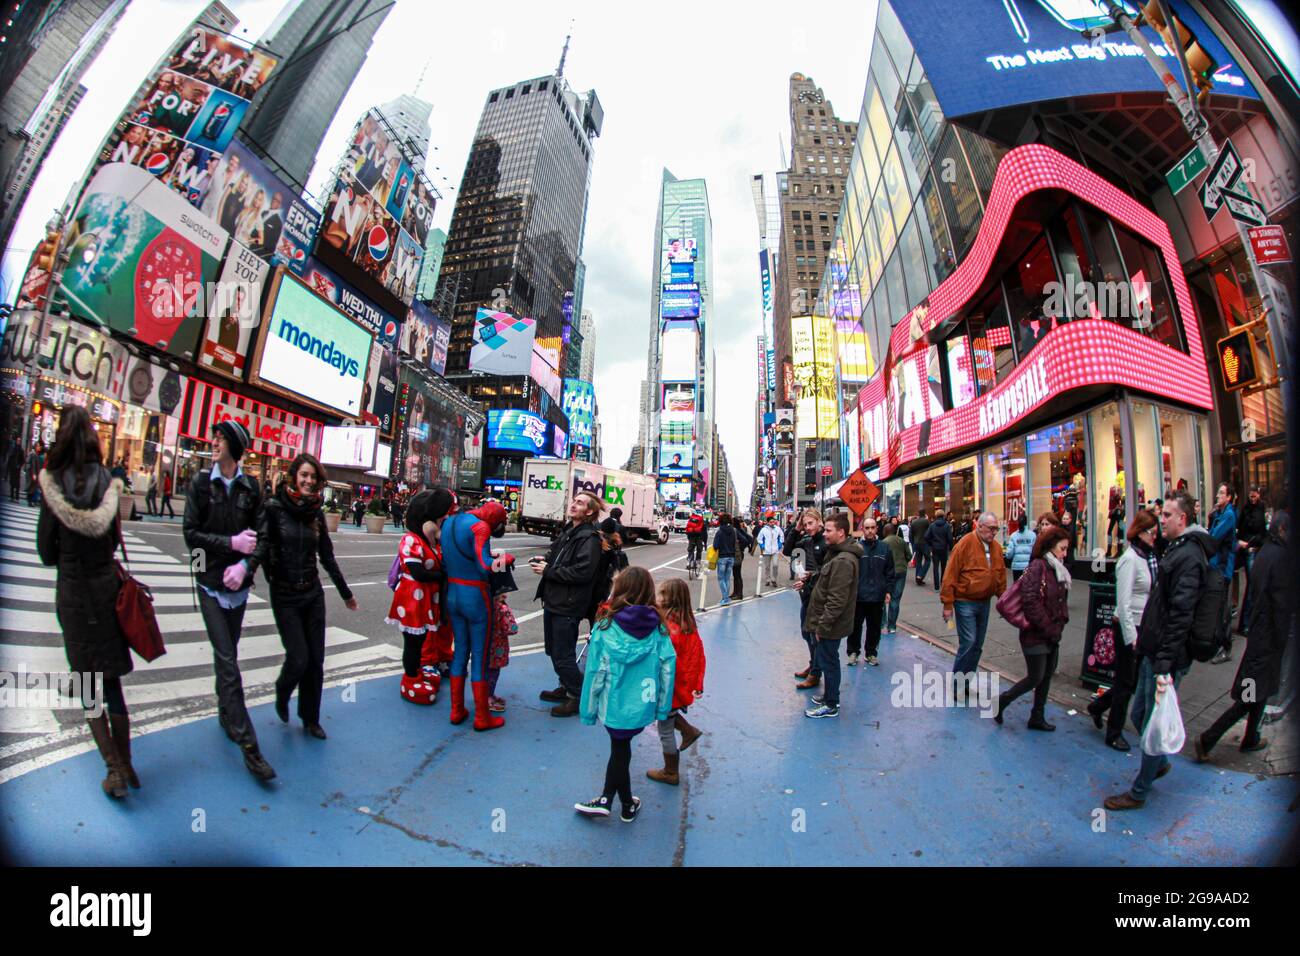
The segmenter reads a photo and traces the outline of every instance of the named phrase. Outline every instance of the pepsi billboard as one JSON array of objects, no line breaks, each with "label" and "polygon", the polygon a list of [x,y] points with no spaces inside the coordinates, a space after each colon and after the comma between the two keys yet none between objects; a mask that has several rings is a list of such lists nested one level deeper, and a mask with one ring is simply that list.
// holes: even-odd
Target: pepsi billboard
[{"label": "pepsi billboard", "polygon": [[488,409],[487,438],[489,450],[517,451],[535,455],[545,455],[551,450],[553,438],[548,422],[536,415],[522,409]]},{"label": "pepsi billboard", "polygon": [[[1144,91],[1164,93],[1164,87],[1139,48],[1122,32],[1110,33],[1094,45],[1081,31],[1112,24],[1103,4],[1088,0],[1006,0],[1002,5],[975,0],[908,0],[891,4],[932,85],[944,115],[954,117],[1042,101]],[[1170,0],[1173,14],[1180,19],[1219,66],[1213,77],[1213,92],[1257,99],[1257,94],[1209,27],[1181,0]],[[1160,35],[1150,27],[1140,28],[1174,76],[1182,76],[1176,52],[1166,48]],[[1128,0],[1121,4],[1130,16],[1137,16],[1137,5]],[[883,4],[880,17],[890,16]]]}]

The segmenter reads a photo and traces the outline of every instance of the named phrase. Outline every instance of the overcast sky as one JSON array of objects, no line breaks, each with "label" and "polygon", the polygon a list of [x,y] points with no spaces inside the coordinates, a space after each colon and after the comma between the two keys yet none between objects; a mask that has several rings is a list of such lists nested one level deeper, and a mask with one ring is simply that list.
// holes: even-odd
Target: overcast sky
[{"label": "overcast sky", "polygon": [[[747,507],[754,465],[754,402],[757,386],[756,336],[761,328],[757,222],[750,191],[751,175],[784,167],[782,144],[789,143],[788,76],[801,71],[821,85],[840,118],[858,120],[877,0],[818,3],[808,29],[792,23],[789,3],[614,4],[593,2],[436,5],[418,0],[400,0],[376,35],[368,58],[329,129],[308,187],[316,194],[363,110],[410,91],[433,103],[429,176],[443,193],[434,222],[446,230],[470,145],[487,90],[554,71],[571,17],[575,22],[565,74],[575,90],[595,89],[606,111],[603,134],[596,142],[584,253],[587,270],[584,304],[596,321],[596,385],[606,465],[622,466],[636,438],[640,382],[645,374],[655,213],[662,170],[707,181],[713,219],[714,301],[718,426],[743,508]],[[204,0],[134,0],[109,43],[82,80],[89,89],[36,182],[4,268],[6,285],[23,266],[53,208],[59,206],[152,64],[205,5]],[[285,4],[280,0],[226,0],[241,21],[237,34],[254,42]]]}]

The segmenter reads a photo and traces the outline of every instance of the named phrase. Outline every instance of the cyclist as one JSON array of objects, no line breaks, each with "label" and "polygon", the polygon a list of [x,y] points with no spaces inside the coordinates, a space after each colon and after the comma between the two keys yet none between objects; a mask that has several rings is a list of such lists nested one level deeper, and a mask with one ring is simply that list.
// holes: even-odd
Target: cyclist
[{"label": "cyclist", "polygon": [[688,541],[688,568],[693,570],[698,568],[699,560],[703,553],[706,537],[706,526],[702,515],[696,512],[688,520],[685,529]]}]

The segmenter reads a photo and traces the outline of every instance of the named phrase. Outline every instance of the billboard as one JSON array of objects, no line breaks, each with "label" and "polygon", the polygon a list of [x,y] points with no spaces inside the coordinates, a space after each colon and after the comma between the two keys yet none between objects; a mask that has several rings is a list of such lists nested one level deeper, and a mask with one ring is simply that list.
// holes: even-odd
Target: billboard
[{"label": "billboard", "polygon": [[667,326],[661,334],[660,351],[660,381],[665,382],[694,382],[697,376],[698,354],[698,334],[693,323]]},{"label": "billboard", "polygon": [[558,372],[559,356],[559,338],[550,339],[536,338],[534,342],[533,351],[530,367],[530,376],[556,403],[561,401],[562,381]]},{"label": "billboard", "polygon": [[406,154],[374,111],[369,111],[357,124],[326,207],[323,240],[340,254],[350,259],[403,303],[409,306],[417,284],[424,253],[424,243],[432,217],[434,190],[422,173],[412,168],[413,156]]},{"label": "billboard", "polygon": [[397,345],[403,327],[393,316],[381,309],[349,283],[313,258],[308,257],[302,271],[304,280],[312,289],[363,326],[375,334],[377,342],[391,348]]},{"label": "billboard", "polygon": [[324,466],[332,466],[369,471],[375,468],[377,460],[378,442],[378,431],[375,427],[349,426],[338,427],[326,426],[323,430],[319,459]]},{"label": "billboard", "polygon": [[228,235],[215,223],[199,213],[145,171],[129,165],[110,164],[101,168],[88,184],[65,240],[70,262],[63,275],[61,291],[75,316],[129,335],[172,354],[192,358],[203,322],[206,285],[215,279]]},{"label": "billboard", "polygon": [[359,416],[363,409],[362,401],[374,335],[282,268],[276,272],[268,301],[251,382],[344,416]]},{"label": "billboard", "polygon": [[695,282],[695,267],[694,262],[690,261],[681,262],[677,261],[670,261],[670,281],[673,283],[686,282],[691,283]]},{"label": "billboard", "polygon": [[393,445],[379,442],[377,448],[375,466],[365,474],[385,479],[391,478],[392,474]]},{"label": "billboard", "polygon": [[252,336],[260,324],[262,290],[270,268],[264,260],[239,243],[232,243],[221,274],[221,281],[212,302],[196,362],[200,365],[243,381]]},{"label": "billboard", "polygon": [[293,189],[282,182],[242,143],[232,142],[214,165],[201,206],[202,211],[240,242],[273,266],[285,265],[298,275],[304,274],[308,254],[316,238],[320,217]]},{"label": "billboard", "polygon": [[362,399],[361,421],[376,426],[384,436],[392,436],[395,421],[398,378],[398,366],[397,357],[393,349],[376,343],[371,354]]},{"label": "billboard", "polygon": [[775,414],[774,433],[774,453],[778,456],[789,456],[793,454],[795,437],[794,414],[794,408],[778,408]]},{"label": "billboard", "polygon": [[834,370],[834,340],[831,319],[819,316],[796,316],[791,318],[792,355],[795,381],[802,387],[797,406],[797,437],[801,439],[839,439],[837,387]]},{"label": "billboard", "polygon": [[399,386],[400,448],[395,466],[395,475],[411,487],[458,486],[462,456],[465,446],[465,412],[442,393],[436,392],[415,372],[402,367]]},{"label": "billboard", "polygon": [[685,443],[676,443],[662,440],[660,444],[659,466],[658,473],[663,478],[689,478],[691,474],[693,454],[693,444],[689,442]]},{"label": "billboard", "polygon": [[508,313],[479,308],[477,312],[469,363],[470,370],[503,375],[528,375],[532,367],[532,350],[536,333],[536,321],[530,318],[516,318]]},{"label": "billboard", "polygon": [[117,122],[92,166],[91,175],[108,163],[135,166],[156,177],[190,204],[198,208],[210,187],[212,174],[228,147],[253,95],[261,88],[276,65],[277,59],[230,41],[225,35],[201,26],[193,26],[171,49],[161,67],[150,72]]},{"label": "billboard", "polygon": [[[1039,101],[1143,91],[1164,92],[1164,87],[1139,48],[1122,33],[1111,34],[1095,47],[1080,34],[1083,30],[1112,24],[1103,3],[1084,0],[1013,0],[1001,6],[968,0],[909,0],[892,6],[926,71],[944,115],[953,117]],[[1219,67],[1213,76],[1213,91],[1257,99],[1257,94],[1207,25],[1181,0],[1170,0],[1173,14],[1186,25]],[[1174,76],[1182,76],[1176,52],[1167,49],[1154,29],[1141,29]],[[1142,4],[1129,0],[1121,4],[1131,16]],[[960,39],[954,43],[953,23],[961,23]]]},{"label": "billboard", "polygon": [[[700,313],[701,298],[697,285],[694,290],[688,289],[674,290],[673,284],[664,284],[661,291],[660,316],[662,320],[697,318]],[[694,283],[687,284],[681,283],[676,285],[694,285]]]},{"label": "billboard", "polygon": [[315,453],[320,445],[323,426],[320,422],[254,400],[246,396],[191,378],[188,383],[180,412],[179,435],[210,442],[213,427],[223,421],[238,420],[247,430],[252,440],[249,450],[257,454],[290,461],[301,452]]},{"label": "billboard", "polygon": [[402,330],[400,350],[440,375],[445,372],[447,352],[451,325],[438,317],[424,303],[413,301],[407,315],[407,320]]},{"label": "billboard", "polygon": [[489,409],[487,425],[487,448],[494,450],[519,451],[536,455],[547,454],[549,424],[543,419],[527,411],[518,409]]},{"label": "billboard", "polygon": [[668,243],[666,255],[669,262],[684,263],[693,263],[698,253],[697,240],[693,238],[671,238]]},{"label": "billboard", "polygon": [[588,447],[593,444],[593,435],[595,404],[593,383],[578,379],[567,378],[564,380],[561,404],[570,426],[570,440],[574,445]]},{"label": "billboard", "polygon": [[556,425],[552,424],[551,427],[552,435],[551,454],[560,458],[567,458],[569,445],[566,433],[563,429]]}]

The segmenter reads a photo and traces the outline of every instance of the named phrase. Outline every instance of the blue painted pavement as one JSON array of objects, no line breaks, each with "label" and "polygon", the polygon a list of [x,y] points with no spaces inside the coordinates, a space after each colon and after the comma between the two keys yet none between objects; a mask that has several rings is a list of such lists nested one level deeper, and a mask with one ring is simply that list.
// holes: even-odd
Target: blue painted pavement
[{"label": "blue painted pavement", "polygon": [[271,785],[260,785],[243,768],[239,752],[211,718],[136,738],[132,756],[145,788],[116,803],[101,794],[102,760],[91,751],[0,785],[0,815],[9,862],[43,865],[842,865],[1235,865],[1267,863],[1282,840],[1293,785],[1283,778],[1258,779],[1178,757],[1141,811],[1107,814],[1104,833],[1095,831],[1095,812],[1106,795],[1128,788],[1138,757],[1109,751],[1085,715],[1070,716],[1049,704],[1056,734],[1027,732],[1028,698],[1015,703],[1001,728],[971,709],[893,707],[891,675],[948,669],[952,657],[905,634],[883,638],[879,667],[843,668],[842,711],[838,720],[806,720],[809,693],[795,690],[790,674],[807,661],[797,630],[798,598],[784,592],[700,616],[708,663],[705,696],[691,709],[690,720],[708,732],[682,759],[682,787],[666,787],[643,777],[662,757],[653,727],[633,742],[632,780],[644,808],[635,824],[579,818],[571,806],[600,792],[609,748],[604,730],[550,717],[535,694],[555,681],[544,655],[517,655],[502,675],[499,691],[509,702],[506,727],[483,734],[448,724],[446,690],[432,709],[399,700],[396,676],[359,683],[350,703],[339,686],[327,690],[323,714],[329,741],[309,740],[297,722],[282,726],[268,704],[252,710],[264,753],[280,774]]}]

